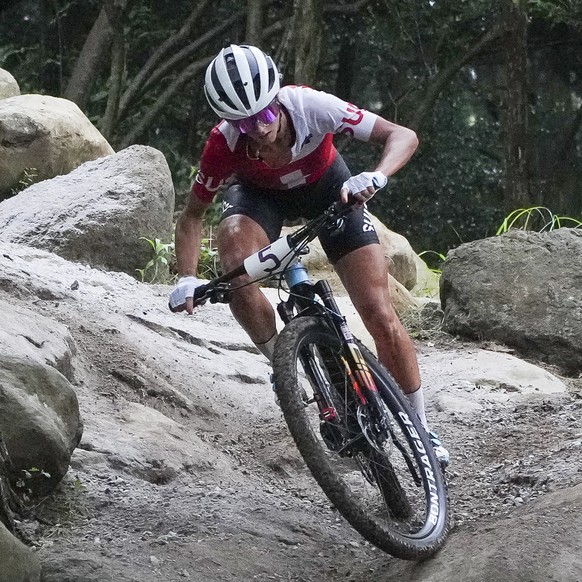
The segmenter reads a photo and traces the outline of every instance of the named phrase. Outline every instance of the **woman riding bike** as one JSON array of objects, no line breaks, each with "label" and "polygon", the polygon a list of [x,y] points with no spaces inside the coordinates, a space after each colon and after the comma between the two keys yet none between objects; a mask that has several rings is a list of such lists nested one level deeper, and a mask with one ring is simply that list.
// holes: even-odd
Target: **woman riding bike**
[{"label": "woman riding bike", "polygon": [[[220,52],[207,68],[204,89],[209,104],[222,120],[211,132],[203,151],[192,192],[176,226],[176,252],[179,281],[169,298],[171,310],[192,313],[194,290],[201,284],[196,277],[204,214],[220,188],[228,183],[223,199],[223,211],[217,237],[218,250],[223,270],[228,271],[242,263],[244,259],[278,238],[284,221],[316,216],[340,195],[343,202],[351,195],[360,206],[348,215],[341,234],[320,234],[320,243],[338,274],[365,326],[374,340],[379,360],[388,368],[406,395],[427,431],[424,399],[414,344],[397,316],[390,297],[387,265],[365,203],[387,183],[387,179],[408,162],[419,144],[413,131],[326,93],[302,86],[280,86],[280,76],[272,59],[255,46],[231,45]],[[271,361],[276,337],[275,312],[257,284],[243,286],[233,293],[230,305],[233,315],[264,355]],[[334,134],[344,134],[382,146],[381,158],[374,170],[353,176],[332,143]],[[449,455],[434,433],[430,433],[435,452],[443,465],[447,465]],[[244,274],[235,284],[239,287],[247,282]]]}]

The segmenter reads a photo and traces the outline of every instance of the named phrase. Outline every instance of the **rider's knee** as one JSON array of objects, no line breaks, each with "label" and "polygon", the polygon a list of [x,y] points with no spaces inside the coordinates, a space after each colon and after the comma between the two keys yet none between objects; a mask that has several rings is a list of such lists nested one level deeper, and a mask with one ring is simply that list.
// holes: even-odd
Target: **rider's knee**
[{"label": "rider's knee", "polygon": [[365,325],[371,335],[378,335],[399,336],[405,331],[399,318],[396,312],[392,306],[385,306],[371,305],[364,309],[361,314]]}]

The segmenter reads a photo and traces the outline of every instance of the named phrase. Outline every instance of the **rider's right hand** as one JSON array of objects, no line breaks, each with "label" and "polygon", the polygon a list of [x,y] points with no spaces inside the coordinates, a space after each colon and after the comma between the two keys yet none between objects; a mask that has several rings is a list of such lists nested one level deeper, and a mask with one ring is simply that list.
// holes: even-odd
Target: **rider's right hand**
[{"label": "rider's right hand", "polygon": [[197,277],[190,275],[180,277],[176,286],[169,296],[169,307],[172,312],[180,312],[186,310],[189,315],[193,314],[194,293],[196,288],[203,284]]}]

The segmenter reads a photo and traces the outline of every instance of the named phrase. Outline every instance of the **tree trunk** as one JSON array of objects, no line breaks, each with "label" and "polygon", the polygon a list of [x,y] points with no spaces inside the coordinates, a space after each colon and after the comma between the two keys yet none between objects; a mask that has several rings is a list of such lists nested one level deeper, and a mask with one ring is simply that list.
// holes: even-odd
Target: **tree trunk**
[{"label": "tree trunk", "polygon": [[[107,64],[113,37],[113,31],[109,23],[105,6],[100,12],[85,42],[66,86],[63,97],[76,103],[82,110],[86,110],[86,105],[94,85]],[[120,11],[124,11],[128,0],[117,0],[116,4]]]},{"label": "tree trunk", "polygon": [[[149,127],[160,112],[167,104],[171,98],[207,66],[215,55],[211,55],[196,61],[186,66],[166,88],[156,100],[146,113],[127,135],[123,136],[120,140],[119,148],[122,149],[136,142]],[[146,88],[154,79],[161,78],[166,73],[177,68],[178,64],[183,63],[186,58],[199,51],[202,46],[217,36],[226,28],[230,27],[243,16],[244,12],[238,12],[215,28],[206,32],[203,36],[176,53],[167,61],[160,63],[158,68],[153,68],[145,86]],[[128,103],[124,96],[122,100],[120,111],[124,111],[123,107]]]},{"label": "tree trunk", "polygon": [[96,81],[107,62],[107,58],[113,37],[113,33],[108,21],[106,11],[102,9],[89,34],[75,65],[64,92],[64,97],[76,103],[81,110],[85,110],[87,102]]},{"label": "tree trunk", "polygon": [[504,0],[504,16],[508,31],[504,38],[504,65],[506,88],[503,111],[505,174],[505,183],[504,204],[506,212],[532,205],[529,180],[528,114],[527,29],[526,0]]},{"label": "tree trunk", "polygon": [[[189,38],[199,20],[200,16],[206,8],[210,0],[203,0],[198,2],[178,32],[174,34],[159,46],[151,55],[135,77],[131,82],[128,88],[124,93],[121,99],[118,114],[121,118],[128,108],[137,97],[140,91],[147,85],[153,83],[152,78],[155,79],[157,74],[164,73],[170,65],[169,60],[177,60],[180,56],[180,51],[176,50],[181,44]],[[196,48],[191,52],[196,52]]]},{"label": "tree trunk", "polygon": [[321,56],[323,36],[323,0],[294,0],[295,32],[295,55],[294,82],[309,85],[314,84],[317,78],[317,72]]},{"label": "tree trunk", "polygon": [[109,81],[109,92],[106,110],[100,125],[101,132],[106,139],[110,139],[115,129],[117,118],[125,68],[125,42],[123,29],[124,25],[123,18],[123,10],[115,0],[105,0],[105,7],[108,19],[109,25],[112,31],[111,62],[111,71]]},{"label": "tree trunk", "polygon": [[169,85],[157,99],[153,105],[148,110],[131,132],[124,137],[120,145],[120,150],[137,142],[138,138],[146,131],[174,95],[203,70],[207,67],[213,57],[211,56],[192,63],[173,81]]},{"label": "tree trunk", "polygon": [[246,34],[245,42],[251,45],[260,47],[261,45],[263,24],[263,12],[264,14],[263,0],[247,0],[247,11]]}]

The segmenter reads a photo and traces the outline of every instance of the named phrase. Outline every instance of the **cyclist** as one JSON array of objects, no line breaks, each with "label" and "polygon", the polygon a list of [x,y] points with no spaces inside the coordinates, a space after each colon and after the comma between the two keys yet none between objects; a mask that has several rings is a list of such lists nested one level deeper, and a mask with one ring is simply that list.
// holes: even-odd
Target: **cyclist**
[{"label": "cyclist", "polygon": [[[280,76],[272,59],[258,48],[246,45],[231,45],[221,50],[206,70],[204,90],[210,106],[222,120],[211,132],[202,153],[198,172],[187,204],[177,221],[175,242],[179,282],[170,295],[170,309],[192,313],[194,289],[201,283],[196,279],[203,216],[219,189],[224,186],[223,211],[217,235],[217,246],[223,270],[228,271],[240,265],[244,259],[278,238],[285,219],[310,218],[319,214],[339,196],[346,203],[349,194],[357,200],[357,208],[347,216],[342,234],[321,234],[320,241],[376,345],[378,356],[399,383],[427,430],[423,393],[414,345],[395,312],[389,293],[387,265],[365,203],[386,184],[388,178],[408,162],[419,144],[415,132],[326,93],[302,86],[280,86]],[[275,313],[271,305],[255,283],[234,292],[230,305],[233,315],[262,353],[271,361],[276,337]],[[333,144],[333,134],[348,134],[359,140],[378,144],[383,147],[379,163],[373,171],[352,175]],[[448,463],[448,455],[435,433],[430,433],[437,455],[443,464]],[[242,284],[248,281],[244,276],[234,283]]]}]

